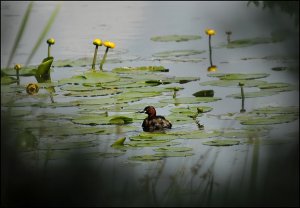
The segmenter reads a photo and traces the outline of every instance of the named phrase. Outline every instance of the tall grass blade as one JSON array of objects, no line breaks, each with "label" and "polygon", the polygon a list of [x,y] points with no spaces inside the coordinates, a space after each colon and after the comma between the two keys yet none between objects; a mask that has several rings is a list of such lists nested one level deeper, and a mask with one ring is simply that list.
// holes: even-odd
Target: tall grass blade
[{"label": "tall grass blade", "polygon": [[27,60],[25,66],[27,66],[31,60],[34,55],[41,44],[43,40],[46,36],[48,32],[52,26],[57,15],[60,9],[61,5],[62,4],[58,4],[53,12],[44,29],[39,37],[39,38],[36,43],[30,54],[30,55]]},{"label": "tall grass blade", "polygon": [[24,31],[30,15],[33,5],[34,2],[30,2],[25,13],[23,17],[23,19],[18,32],[17,35],[17,36],[15,41],[10,55],[9,58],[7,65],[7,69],[9,67],[16,51],[18,45],[20,41]]}]

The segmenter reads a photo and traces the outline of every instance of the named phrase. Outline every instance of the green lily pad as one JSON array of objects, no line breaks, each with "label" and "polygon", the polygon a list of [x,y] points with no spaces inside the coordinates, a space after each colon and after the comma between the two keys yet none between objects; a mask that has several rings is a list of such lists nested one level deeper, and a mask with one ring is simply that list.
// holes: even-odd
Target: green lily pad
[{"label": "green lily pad", "polygon": [[18,82],[17,81],[17,79],[13,77],[7,76],[1,76],[1,85],[6,85],[14,83]]},{"label": "green lily pad", "polygon": [[158,140],[154,141],[132,141],[126,144],[132,147],[165,147],[177,145],[181,144],[178,142],[170,142],[162,140]]},{"label": "green lily pad", "polygon": [[251,115],[237,116],[236,119],[240,121],[241,124],[246,125],[270,125],[275,124],[286,123],[294,121],[298,119],[298,116],[287,114],[278,114],[280,115],[262,116],[255,116]]},{"label": "green lily pad", "polygon": [[160,160],[163,158],[158,156],[152,155],[135,155],[137,156],[132,156],[128,158],[129,160],[140,161],[155,161]]},{"label": "green lily pad", "polygon": [[267,83],[266,81],[256,80],[211,80],[213,81],[208,81],[200,83],[199,84],[203,86],[207,86],[207,85],[223,87],[229,87],[233,86],[238,87],[238,83],[242,81],[244,83],[244,87],[257,87],[258,85],[262,85]]},{"label": "green lily pad", "polygon": [[213,102],[220,100],[221,100],[221,98],[215,97],[179,97],[181,98],[168,99],[164,99],[159,102],[161,102],[165,103],[182,104],[194,104],[204,102],[202,103]]},{"label": "green lily pad", "polygon": [[194,148],[184,147],[159,147],[161,148],[154,149],[154,151],[159,152],[183,152],[192,151],[193,149]]},{"label": "green lily pad", "polygon": [[138,100],[143,98],[154,97],[162,94],[159,92],[155,92],[155,90],[151,91],[153,92],[139,92],[129,91],[119,94],[115,96],[118,100],[129,100],[133,99],[134,100]]},{"label": "green lily pad", "polygon": [[271,68],[273,71],[284,71],[288,69],[288,67],[275,67]]},{"label": "green lily pad", "polygon": [[132,123],[132,118],[131,118],[124,116],[108,116],[108,117],[96,115],[82,115],[84,116],[80,116],[72,120],[73,123],[87,125],[98,125],[103,124],[101,125],[118,124],[125,124]]},{"label": "green lily pad", "polygon": [[126,137],[121,137],[123,138],[120,138],[114,142],[111,146],[111,147],[118,146],[123,146],[126,139]]},{"label": "green lily pad", "polygon": [[49,143],[43,143],[39,145],[39,149],[42,150],[66,150],[77,149],[93,147],[98,145],[98,144],[93,142],[87,141],[81,141],[79,142],[65,142],[48,144]]},{"label": "green lily pad", "polygon": [[278,92],[287,91],[295,90],[298,89],[294,86],[290,84],[286,83],[264,83],[266,84],[261,84],[256,87],[258,87],[262,90],[274,91]]},{"label": "green lily pad", "polygon": [[[245,98],[251,98],[260,97],[271,96],[276,94],[278,93],[274,91],[260,90],[262,91],[252,92],[245,92],[244,95]],[[242,98],[241,93],[234,93],[236,94],[232,94],[225,96],[227,97],[231,97],[235,98],[240,99]]]},{"label": "green lily pad", "polygon": [[234,140],[214,140],[210,141],[201,143],[204,145],[215,146],[228,146],[237,145],[241,142],[240,141]]},{"label": "green lily pad", "polygon": [[244,39],[234,40],[232,41],[225,46],[228,48],[238,48],[251,46],[260,44],[264,44],[273,43],[275,39],[274,39],[271,37],[258,37],[254,38]]},{"label": "green lily pad", "polygon": [[216,73],[212,74],[208,74],[207,76],[212,77],[217,77],[222,80],[247,80],[263,78],[270,76],[268,75],[270,74],[262,73],[247,74],[237,73],[227,74],[225,73]]},{"label": "green lily pad", "polygon": [[139,67],[121,67],[115,68],[111,71],[118,73],[129,73],[146,72],[168,72],[169,70],[162,66],[143,66]]},{"label": "green lily pad", "polygon": [[187,134],[181,135],[180,134],[180,138],[183,139],[204,139],[214,137],[220,136],[220,132],[214,131],[210,132],[200,131],[194,131],[190,132],[185,133]]},{"label": "green lily pad", "polygon": [[90,71],[85,73],[82,75],[77,75],[70,78],[62,79],[57,82],[61,85],[64,84],[71,84],[75,83],[79,84],[88,83],[94,84],[101,83],[112,82],[116,81],[120,79],[116,74],[108,72]]},{"label": "green lily pad", "polygon": [[101,90],[105,88],[101,87],[91,86],[75,85],[65,85],[61,87],[62,90],[67,91],[86,91]]},{"label": "green lily pad", "polygon": [[115,89],[104,89],[100,90],[86,91],[75,91],[64,93],[62,94],[66,96],[79,97],[89,97],[100,96],[111,95],[116,94],[121,92],[121,90]]},{"label": "green lily pad", "polygon": [[52,57],[48,57],[44,59],[43,59],[42,63],[38,66],[35,76],[38,82],[45,82],[49,80],[50,80],[50,72],[51,66],[53,62],[54,58]]},{"label": "green lily pad", "polygon": [[200,91],[199,91],[195,93],[193,93],[193,96],[198,97],[213,97],[214,95],[214,90],[202,90]]},{"label": "green lily pad", "polygon": [[[34,76],[36,73],[37,69],[34,67],[28,67],[24,68],[21,68],[19,71],[19,76]],[[16,76],[16,70],[12,68],[3,68],[5,69],[1,69],[1,77],[3,72],[3,75]]]},{"label": "green lily pad", "polygon": [[196,55],[204,53],[206,51],[192,50],[171,50],[173,51],[168,51],[160,52],[153,54],[153,57],[162,58],[178,57],[187,56]]},{"label": "green lily pad", "polygon": [[157,36],[151,37],[152,42],[153,41],[160,42],[179,42],[193,40],[201,39],[201,36],[195,35],[166,35],[164,36]]},{"label": "green lily pad", "polygon": [[299,107],[297,106],[283,106],[279,107],[271,106],[266,106],[268,107],[264,107],[256,109],[253,110],[252,113],[261,114],[292,114],[299,115]]},{"label": "green lily pad", "polygon": [[188,152],[170,152],[164,151],[166,152],[162,152],[154,154],[154,156],[159,157],[186,157],[194,155],[194,153]]},{"label": "green lily pad", "polygon": [[117,157],[125,154],[125,152],[88,152],[90,153],[85,153],[80,155],[79,158],[86,159],[96,159],[100,157],[101,158],[106,158]]}]

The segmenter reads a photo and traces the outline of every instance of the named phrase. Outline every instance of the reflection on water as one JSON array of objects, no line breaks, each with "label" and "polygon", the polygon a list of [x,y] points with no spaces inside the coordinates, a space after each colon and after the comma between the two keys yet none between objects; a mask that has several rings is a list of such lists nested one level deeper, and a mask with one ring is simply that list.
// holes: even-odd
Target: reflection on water
[{"label": "reflection on water", "polygon": [[[87,134],[56,137],[47,135],[47,122],[41,122],[38,131],[38,139],[29,134],[21,135],[8,131],[17,124],[10,121],[15,109],[8,110],[1,114],[1,147],[2,180],[1,192],[4,205],[103,206],[263,206],[299,205],[299,159],[297,155],[299,151],[299,119],[291,123],[274,125],[269,137],[265,138],[259,134],[260,127],[255,126],[253,131],[246,136],[239,145],[224,147],[215,147],[202,145],[203,139],[182,139],[180,146],[192,147],[194,155],[189,157],[171,157],[151,162],[131,162],[127,159],[133,155],[153,154],[153,148],[121,149],[116,152],[127,151],[119,157],[98,157],[91,159],[83,159],[81,155],[91,152],[102,153],[103,150],[111,150],[110,146],[116,139],[141,131],[140,124],[136,124],[140,129],[127,133],[125,127],[117,125],[111,135]],[[90,42],[96,38],[110,39],[117,43],[119,50],[131,54],[139,54],[139,59],[133,62],[107,63],[108,70],[118,66],[163,65],[170,69],[169,75],[201,77],[201,80],[183,84],[184,89],[179,92],[176,87],[168,96],[178,98],[192,95],[200,89],[199,82],[213,80],[206,75],[212,71],[217,71],[217,66],[225,73],[265,72],[272,75],[264,80],[271,82],[281,81],[298,84],[298,78],[288,70],[276,72],[270,68],[290,64],[279,60],[256,59],[243,61],[244,57],[264,57],[270,55],[285,54],[285,43],[266,44],[230,50],[223,48],[214,50],[214,66],[210,54],[210,60],[194,63],[184,62],[183,63],[154,61],[149,58],[153,54],[164,50],[193,49],[207,49],[206,39],[171,44],[151,42],[150,38],[156,35],[183,34],[198,34],[210,27],[219,28],[220,34],[214,36],[214,44],[224,43],[226,39],[225,33],[229,27],[236,38],[269,36],[270,31],[278,27],[269,12],[246,6],[247,2],[63,2],[61,10],[48,37],[55,37],[56,43],[51,52],[57,59],[84,57],[93,57],[94,47]],[[21,15],[28,2],[1,2],[1,62],[5,64],[9,54],[16,30],[14,26],[19,24]],[[27,58],[34,42],[38,38],[35,33],[29,33],[44,24],[48,17],[43,14],[53,10],[55,2],[36,2],[36,7],[29,23],[27,32],[14,60],[23,63]],[[224,100],[207,104],[214,108],[213,113],[219,115],[230,112],[245,112],[243,85],[225,88],[213,87],[215,97],[220,97]],[[246,128],[234,120],[228,121],[203,115],[191,125],[176,125],[176,130],[202,130],[210,131],[221,129],[226,133],[234,128],[241,129]],[[256,99],[247,98],[247,112],[260,106],[277,105],[299,105],[299,91],[293,91]],[[86,67],[54,68],[51,77],[36,77],[38,83],[45,84],[85,72]],[[80,139],[86,140],[87,148],[75,149],[63,147],[57,150],[35,148],[37,144],[46,146],[49,139],[53,143],[49,145]],[[41,111],[45,113],[58,112],[75,116],[71,109],[54,107],[43,109],[29,107],[31,111],[26,123],[28,132],[35,123],[31,116]],[[51,101],[70,102],[74,98],[65,98],[60,88],[48,87]],[[38,63],[46,56],[47,46],[43,45],[31,64]],[[21,77],[20,86],[36,81],[34,77]],[[241,92],[242,101],[226,98],[228,94]],[[175,102],[162,109],[163,115],[168,115],[170,109],[181,104]],[[65,122],[60,118],[58,131],[68,131],[62,127],[71,125],[70,121]],[[17,152],[15,146],[20,145],[34,151]],[[282,22],[286,23],[291,20],[283,14],[278,14]],[[150,98],[139,102],[147,104],[158,100]],[[270,28],[260,24],[263,18]],[[121,111],[117,106],[115,112]],[[102,48],[100,55],[105,54]],[[210,65],[207,70],[208,61]]]}]

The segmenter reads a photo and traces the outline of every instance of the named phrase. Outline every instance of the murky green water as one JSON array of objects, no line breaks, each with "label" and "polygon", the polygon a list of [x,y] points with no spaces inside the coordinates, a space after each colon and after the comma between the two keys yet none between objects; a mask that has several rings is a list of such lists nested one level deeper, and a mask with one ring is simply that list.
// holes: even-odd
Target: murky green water
[{"label": "murky green water", "polygon": [[[6,204],[32,204],[102,206],[126,205],[131,206],[169,206],[234,206],[299,204],[297,184],[299,180],[298,154],[299,150],[299,99],[298,58],[289,47],[299,40],[294,25],[286,26],[291,17],[277,11],[276,15],[253,6],[247,7],[245,2],[63,2],[61,10],[48,36],[54,37],[56,41],[51,50],[54,60],[51,76],[55,91],[52,104],[48,91],[43,86],[35,97],[26,94],[27,83],[37,82],[34,76],[21,76],[19,88],[16,83],[1,86],[1,127],[11,130],[0,135],[9,145],[5,148],[15,151],[23,165],[14,169],[9,165],[1,167],[10,173],[8,181],[20,178],[20,172],[24,172],[24,181],[18,179],[16,185],[7,184]],[[115,74],[120,80],[99,86],[84,97],[77,92],[78,80],[71,85],[60,82],[75,75],[82,75],[90,69],[91,61],[86,62],[87,66],[80,66],[78,59],[85,57],[92,59],[94,48],[91,41],[96,38],[116,42],[116,48],[109,51],[103,70],[107,73],[118,67],[164,66],[169,72],[150,72],[146,75],[137,71],[129,74]],[[29,2],[1,2],[1,68],[5,67],[15,36],[26,6]],[[57,3],[53,2],[36,2],[23,38],[12,63],[24,64],[45,22]],[[164,134],[144,134],[141,124],[146,115],[135,113],[150,104],[156,106],[157,112],[172,121],[174,127]],[[236,79],[236,84],[232,83],[224,86],[201,84],[223,78],[215,76],[220,73],[263,74],[250,80]],[[209,72],[208,38],[203,31],[207,28],[214,28],[218,33],[212,37],[213,62],[217,67],[217,72]],[[184,41],[152,41],[151,37],[168,35],[201,35],[200,39]],[[232,31],[231,40],[250,39],[256,43],[227,49],[227,29]],[[47,45],[43,44],[32,60],[32,65],[38,65],[47,54]],[[193,94],[201,90],[213,90],[216,101],[193,97]],[[279,30],[290,34],[282,40],[270,42],[271,33]],[[234,98],[234,94],[240,95],[241,90],[238,84],[241,80],[245,82],[244,91],[246,96],[243,107],[240,97]],[[129,124],[110,125],[117,121],[113,116],[121,114],[130,118],[121,121]],[[156,86],[147,86],[143,81],[154,81],[170,82]],[[70,60],[71,67],[58,67],[58,60]],[[111,147],[115,140],[126,137],[125,145]],[[99,63],[105,49],[99,48],[96,67],[99,71]],[[11,191],[18,187],[29,193],[22,196]],[[117,88],[120,92],[105,91],[98,88],[103,86]],[[167,87],[182,87],[173,98],[174,92]],[[1,149],[7,158],[15,159],[5,149]],[[197,107],[209,109],[197,115]],[[284,71],[271,70],[275,67],[288,67]],[[269,37],[258,44],[256,37]],[[187,77],[193,81],[179,83]],[[250,93],[264,91],[258,96]],[[8,102],[11,98],[14,102],[13,107]],[[265,83],[281,83],[270,86]]]}]

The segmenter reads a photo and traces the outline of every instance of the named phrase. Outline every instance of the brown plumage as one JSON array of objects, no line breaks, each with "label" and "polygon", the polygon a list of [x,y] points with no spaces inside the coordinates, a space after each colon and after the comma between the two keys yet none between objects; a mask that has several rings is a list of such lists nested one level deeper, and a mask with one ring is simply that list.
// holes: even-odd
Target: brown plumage
[{"label": "brown plumage", "polygon": [[141,112],[148,114],[148,117],[143,120],[142,126],[144,131],[149,131],[162,130],[166,128],[171,129],[172,125],[168,120],[166,120],[164,116],[158,116],[157,117],[155,108],[152,106],[148,106]]}]

